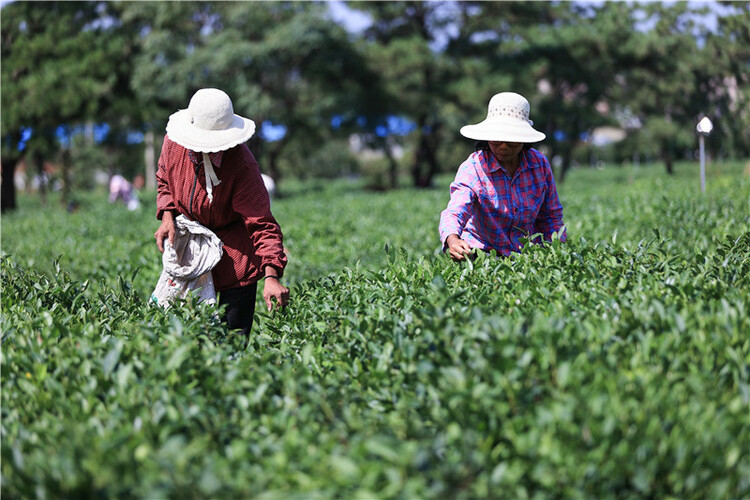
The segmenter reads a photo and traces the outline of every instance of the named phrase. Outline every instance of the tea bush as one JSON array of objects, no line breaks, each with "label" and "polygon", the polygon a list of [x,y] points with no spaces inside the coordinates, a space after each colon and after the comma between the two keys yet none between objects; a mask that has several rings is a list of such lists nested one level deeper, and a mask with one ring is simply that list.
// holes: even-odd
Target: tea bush
[{"label": "tea bush", "polygon": [[41,208],[25,197],[20,212],[2,218],[2,493],[10,498],[103,497],[184,498],[742,498],[750,495],[750,182],[737,164],[709,178],[709,193],[698,195],[693,166],[682,165],[676,178],[664,179],[653,168],[575,171],[560,188],[570,240],[526,248],[510,259],[482,253],[472,262],[453,264],[437,247],[437,220],[447,201],[447,178],[435,190],[362,193],[343,183],[314,190],[290,185],[289,196],[272,202],[291,258],[285,280],[291,284],[292,304],[283,312],[259,313],[248,345],[221,326],[212,307],[188,301],[164,312],[146,304],[161,268],[153,240],[153,202],[134,214],[91,195],[76,214]]}]

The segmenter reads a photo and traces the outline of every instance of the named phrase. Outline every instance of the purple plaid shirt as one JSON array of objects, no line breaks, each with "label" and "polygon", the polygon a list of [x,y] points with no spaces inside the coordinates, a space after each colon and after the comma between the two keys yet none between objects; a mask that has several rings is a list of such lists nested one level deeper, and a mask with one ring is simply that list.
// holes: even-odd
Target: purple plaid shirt
[{"label": "purple plaid shirt", "polygon": [[[519,166],[512,179],[490,151],[476,151],[462,163],[450,188],[451,197],[447,207],[441,214],[439,229],[444,250],[447,236],[455,233],[472,247],[488,251],[493,249],[506,256],[522,248],[520,239],[540,232],[547,241],[563,227],[563,214],[549,162],[542,153],[534,149],[522,152]],[[564,242],[566,235],[564,229],[560,236]]]}]

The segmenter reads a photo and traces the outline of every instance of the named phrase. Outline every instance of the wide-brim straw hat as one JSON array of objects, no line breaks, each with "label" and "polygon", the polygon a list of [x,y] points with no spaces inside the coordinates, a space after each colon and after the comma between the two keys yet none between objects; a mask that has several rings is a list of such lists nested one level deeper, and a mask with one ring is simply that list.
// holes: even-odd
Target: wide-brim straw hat
[{"label": "wide-brim straw hat", "polygon": [[188,108],[180,110],[170,116],[166,129],[169,138],[178,144],[193,151],[209,153],[213,152],[224,151],[247,141],[255,133],[255,124],[253,120],[234,114],[232,102],[228,95],[219,89],[211,88],[205,88],[197,91],[190,100]]},{"label": "wide-brim straw hat", "polygon": [[487,118],[479,123],[462,127],[459,133],[468,138],[480,141],[503,141],[521,143],[534,143],[544,140],[547,135],[532,128],[533,123],[529,118],[530,106],[528,101],[521,95],[511,92],[502,92],[493,96],[489,102]]}]

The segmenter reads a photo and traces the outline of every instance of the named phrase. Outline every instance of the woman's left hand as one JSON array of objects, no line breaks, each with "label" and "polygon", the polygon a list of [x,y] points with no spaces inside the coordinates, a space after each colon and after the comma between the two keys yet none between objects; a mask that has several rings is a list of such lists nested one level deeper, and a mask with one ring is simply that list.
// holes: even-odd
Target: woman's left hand
[{"label": "woman's left hand", "polygon": [[273,310],[274,304],[273,299],[275,298],[277,303],[280,307],[284,307],[288,304],[289,296],[289,290],[279,282],[278,278],[269,276],[264,281],[263,298],[269,311]]}]

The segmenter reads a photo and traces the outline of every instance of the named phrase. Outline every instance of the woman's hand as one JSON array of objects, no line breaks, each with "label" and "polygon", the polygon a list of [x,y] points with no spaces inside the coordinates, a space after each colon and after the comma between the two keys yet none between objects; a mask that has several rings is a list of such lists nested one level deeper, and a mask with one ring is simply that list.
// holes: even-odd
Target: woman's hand
[{"label": "woman's hand", "polygon": [[276,303],[281,307],[285,307],[288,303],[289,297],[289,290],[281,284],[278,278],[275,274],[267,274],[264,280],[263,298],[269,311],[273,310],[274,304],[273,299],[276,299]]},{"label": "woman's hand", "polygon": [[174,216],[171,211],[165,211],[162,216],[162,222],[160,226],[157,230],[154,235],[156,239],[157,246],[160,252],[164,253],[163,243],[164,239],[168,238],[170,244],[174,246],[175,232]]},{"label": "woman's hand", "polygon": [[447,237],[446,242],[451,258],[456,261],[460,261],[464,260],[465,256],[473,253],[474,251],[469,245],[456,234],[452,234]]}]

